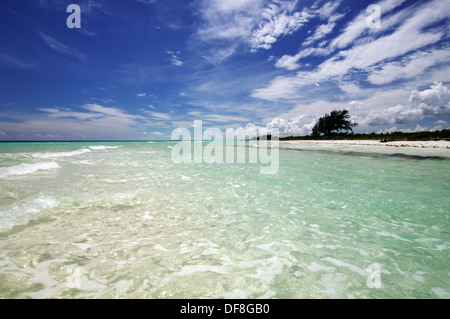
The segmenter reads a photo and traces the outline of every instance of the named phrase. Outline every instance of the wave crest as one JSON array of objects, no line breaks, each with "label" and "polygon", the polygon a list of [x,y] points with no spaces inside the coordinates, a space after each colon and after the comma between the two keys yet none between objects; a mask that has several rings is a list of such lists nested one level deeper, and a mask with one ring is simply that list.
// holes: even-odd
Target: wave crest
[{"label": "wave crest", "polygon": [[53,162],[43,162],[30,164],[24,163],[14,166],[0,169],[0,177],[18,176],[32,174],[38,171],[45,170],[51,170],[60,168],[60,167],[57,162],[51,161]]},{"label": "wave crest", "polygon": [[39,158],[48,159],[50,158],[67,157],[79,155],[90,152],[92,151],[89,149],[80,149],[78,150],[77,150],[69,152],[58,152],[38,153],[34,153],[33,152],[32,157]]}]

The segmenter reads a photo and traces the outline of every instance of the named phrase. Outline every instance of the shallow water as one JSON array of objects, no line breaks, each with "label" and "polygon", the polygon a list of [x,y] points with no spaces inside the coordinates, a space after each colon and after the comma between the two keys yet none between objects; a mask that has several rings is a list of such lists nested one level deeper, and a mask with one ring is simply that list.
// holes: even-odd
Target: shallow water
[{"label": "shallow water", "polygon": [[402,150],[379,147],[346,147],[281,144],[278,174],[260,174],[261,164],[173,163],[170,153],[176,142],[82,142],[65,143],[0,143],[0,297],[7,298],[414,298],[450,298],[450,155],[448,150]]}]

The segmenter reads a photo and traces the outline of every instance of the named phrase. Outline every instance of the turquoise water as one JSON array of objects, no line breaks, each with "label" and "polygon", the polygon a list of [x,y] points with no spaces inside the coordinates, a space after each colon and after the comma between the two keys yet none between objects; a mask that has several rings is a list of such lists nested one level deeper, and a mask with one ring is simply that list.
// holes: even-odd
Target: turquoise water
[{"label": "turquoise water", "polygon": [[0,143],[0,297],[7,298],[450,298],[450,150],[397,149],[385,147],[320,146],[280,143],[279,168],[277,174],[260,174],[262,164],[244,163],[174,163],[171,156],[175,142],[80,142],[61,143]]}]

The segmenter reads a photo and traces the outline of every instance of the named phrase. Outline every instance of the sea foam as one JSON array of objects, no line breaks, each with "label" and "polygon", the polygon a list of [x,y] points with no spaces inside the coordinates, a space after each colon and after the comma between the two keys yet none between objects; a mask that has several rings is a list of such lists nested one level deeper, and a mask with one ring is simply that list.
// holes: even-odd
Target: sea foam
[{"label": "sea foam", "polygon": [[91,150],[89,149],[84,148],[78,150],[67,152],[54,152],[38,153],[34,153],[33,152],[32,157],[39,158],[47,159],[52,158],[67,157],[79,155],[91,152]]},{"label": "sea foam", "polygon": [[88,147],[92,150],[98,150],[115,149],[121,147],[119,146],[107,146],[99,145],[97,146],[90,146]]},{"label": "sea foam", "polygon": [[38,216],[41,212],[55,208],[61,203],[51,196],[46,196],[42,195],[34,198],[29,198],[13,204],[8,210],[2,211],[0,213],[0,232],[6,231],[17,225],[23,225],[27,223],[32,219]]},{"label": "sea foam", "polygon": [[38,171],[45,170],[51,170],[60,168],[60,167],[57,162],[51,161],[53,162],[44,162],[28,164],[27,163],[23,163],[19,165],[14,166],[0,169],[0,178],[2,178],[12,176],[18,176],[32,174]]}]

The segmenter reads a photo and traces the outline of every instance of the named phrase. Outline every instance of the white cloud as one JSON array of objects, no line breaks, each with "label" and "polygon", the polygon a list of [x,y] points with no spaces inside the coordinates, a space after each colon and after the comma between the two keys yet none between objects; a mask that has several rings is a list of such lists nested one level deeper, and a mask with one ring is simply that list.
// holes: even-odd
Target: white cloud
[{"label": "white cloud", "polygon": [[[407,77],[418,72],[412,69],[420,60],[413,59],[410,65],[405,66],[400,74],[393,77],[392,70],[396,65],[392,61],[405,55],[433,44],[443,39],[446,34],[438,28],[425,28],[450,17],[445,1],[435,0],[420,5],[414,10],[406,10],[410,15],[402,21],[398,21],[401,25],[390,34],[382,34],[370,41],[365,41],[357,43],[352,47],[344,51],[339,51],[333,56],[321,64],[314,71],[299,72],[294,76],[281,76],[274,79],[265,87],[253,91],[251,96],[262,99],[271,100],[284,98],[289,99],[297,98],[299,90],[303,87],[326,81],[339,81],[345,76],[352,76],[359,71],[363,81],[366,76],[376,82],[383,82],[396,77]],[[294,56],[284,56],[277,61],[276,66],[294,70],[300,67],[299,61],[304,57],[312,54],[326,54],[332,52],[333,44],[321,51],[316,48],[309,48],[305,49]],[[428,55],[424,67],[431,67],[436,63],[443,62],[445,52],[435,52],[428,50]],[[399,5],[403,1],[386,0],[382,2],[388,9]],[[288,85],[288,90],[283,85],[284,83]],[[347,36],[346,41],[351,37]],[[364,27],[368,29],[366,23]],[[373,77],[370,72],[374,72]]]},{"label": "white cloud", "polygon": [[418,108],[423,110],[424,116],[435,117],[450,116],[450,90],[445,86],[441,83],[436,83],[430,87],[432,89],[425,90],[420,92],[416,90],[413,91],[410,97],[409,102],[412,107]]},{"label": "white cloud", "polygon": [[316,122],[314,119],[311,123],[311,119],[306,117],[302,115],[302,116],[295,117],[289,120],[287,120],[280,118],[274,118],[266,127],[268,131],[275,129],[275,128],[279,130],[280,137],[291,136],[302,136],[310,134],[310,133]]},{"label": "white cloud", "polygon": [[328,2],[320,8],[317,11],[319,15],[319,17],[323,20],[330,20],[335,21],[337,21],[335,20],[342,16],[339,14],[335,14],[336,9],[339,7],[342,1],[341,0],[337,1],[332,1]]},{"label": "white cloud", "polygon": [[230,122],[242,122],[249,121],[249,119],[245,117],[233,115],[218,114],[214,113],[214,114],[202,112],[194,111],[188,112],[188,114],[189,115],[196,117],[196,119],[205,120],[211,122],[227,123]]},{"label": "white cloud", "polygon": [[340,82],[338,85],[341,90],[351,96],[359,96],[363,91],[361,88],[361,87],[354,83],[350,82]]},{"label": "white cloud", "polygon": [[115,123],[119,125],[128,126],[136,125],[138,120],[145,120],[143,116],[129,114],[117,108],[106,107],[96,104],[86,104],[81,107],[91,112],[76,112],[69,109],[55,108],[40,108],[39,110],[45,113],[47,118],[68,119],[96,123],[96,125],[110,123],[110,126]]},{"label": "white cloud", "polygon": [[331,23],[323,24],[318,27],[313,35],[307,38],[303,44],[304,45],[309,45],[321,39],[327,35],[332,32],[336,25],[337,24],[333,22]]},{"label": "white cloud", "polygon": [[253,31],[252,35],[249,41],[252,51],[256,51],[259,49],[270,49],[272,46],[279,38],[293,33],[302,27],[307,22],[308,22],[312,15],[307,10],[292,12],[292,11],[295,6],[280,6],[274,3],[273,3],[262,13],[263,20],[257,29]]},{"label": "white cloud", "polygon": [[433,132],[434,131],[440,131],[444,128],[441,126],[437,126],[433,128],[429,129],[430,128],[419,126],[421,125],[415,125],[417,126],[413,129],[409,128],[405,129],[399,129],[395,126],[391,128],[377,131],[377,134],[381,134],[382,133],[384,134],[397,132],[410,133],[424,132],[429,131]]},{"label": "white cloud", "polygon": [[[347,109],[353,113],[352,120],[358,122],[361,127],[365,128],[373,126],[405,125],[420,121],[426,118],[438,118],[446,116],[450,116],[450,90],[441,83],[435,83],[428,89],[421,91],[415,90],[409,93],[409,100],[402,90],[394,90],[381,93],[385,95],[385,100],[378,100],[377,97],[368,99],[361,101],[354,100],[347,103],[338,103],[325,100],[320,100],[310,104],[299,104],[291,110],[275,117],[268,121],[266,126],[260,127],[267,131],[273,128],[278,128],[280,132],[280,136],[303,136],[311,134],[312,128],[322,115],[336,109]],[[399,104],[380,111],[373,109],[367,113],[367,108],[372,107],[379,108],[379,105],[386,105],[390,102],[393,103],[402,99],[405,104]],[[439,125],[429,130],[438,130],[442,129],[442,124],[448,124],[441,120],[435,123]],[[428,129],[416,124],[416,128],[408,131],[422,131]],[[398,131],[397,126],[380,132],[389,132]],[[409,129],[402,129],[406,132]]]},{"label": "white cloud", "polygon": [[425,51],[416,53],[407,57],[402,60],[383,64],[380,69],[373,71],[368,77],[368,81],[374,84],[380,85],[383,84],[390,83],[396,80],[406,78],[412,78],[421,74],[426,70],[441,63],[449,61],[450,50],[444,49],[445,50]]},{"label": "white cloud", "polygon": [[78,112],[73,111],[69,109],[53,108],[40,108],[39,110],[48,114],[45,115],[50,118],[74,118],[80,120],[85,120],[99,118],[103,116],[103,114],[94,113]]},{"label": "white cloud", "polygon": [[104,107],[100,105],[96,104],[86,104],[81,107],[93,112],[103,114],[112,117],[130,120],[131,121],[133,121],[137,119],[145,119],[144,117],[137,115],[135,115],[129,114],[122,110],[117,108],[108,107]]},{"label": "white cloud", "polygon": [[165,113],[150,111],[143,111],[147,114],[151,116],[157,120],[170,120],[171,118],[171,116],[169,114]]},{"label": "white cloud", "polygon": [[402,105],[399,105],[389,108],[380,113],[376,111],[372,110],[368,115],[359,122],[361,125],[366,126],[393,125],[391,124],[408,124],[412,122],[421,120],[423,118],[423,114],[421,110]]},{"label": "white cloud", "polygon": [[302,115],[288,120],[278,117],[274,118],[265,126],[256,125],[252,123],[248,123],[245,127],[246,128],[240,127],[234,130],[235,135],[242,140],[247,138],[251,138],[259,136],[263,136],[277,132],[279,137],[294,136],[302,136],[310,134],[315,124],[317,119],[313,119],[308,116],[304,116]]},{"label": "white cloud", "polygon": [[284,55],[280,58],[279,58],[275,64],[275,67],[280,68],[285,68],[288,70],[295,70],[299,68],[301,66],[298,62],[302,56],[299,54],[293,56],[289,55]]},{"label": "white cloud", "polygon": [[172,60],[172,64],[176,66],[181,66],[185,63],[180,60],[176,58],[173,58]]},{"label": "white cloud", "polygon": [[350,111],[357,111],[362,109],[364,104],[364,103],[355,100],[348,103],[348,105],[347,109]]},{"label": "white cloud", "polygon": [[298,87],[302,85],[297,83],[299,79],[296,77],[285,77],[281,76],[274,79],[267,87],[259,89],[254,90],[251,94],[252,97],[266,100],[273,101],[284,98],[290,99],[297,98],[300,96],[298,92]]},{"label": "white cloud", "polygon": [[214,46],[205,56],[211,63],[220,63],[225,60],[236,52],[239,45],[244,44],[248,45],[251,51],[255,52],[261,49],[270,49],[275,42],[281,37],[292,34],[301,28],[312,16],[308,9],[301,11],[296,11],[298,0],[230,0],[226,1],[220,0],[207,1],[200,1],[199,11],[203,21],[196,34],[198,39]]},{"label": "white cloud", "polygon": [[397,127],[392,127],[392,128],[381,130],[378,131],[377,134],[385,134],[397,132],[399,131]]},{"label": "white cloud", "polygon": [[38,109],[43,113],[30,116],[28,115],[18,114],[7,115],[7,117],[15,117],[19,121],[9,122],[0,122],[0,126],[13,136],[22,136],[22,138],[34,138],[40,134],[41,138],[47,138],[51,135],[55,138],[59,136],[63,138],[79,138],[83,139],[87,136],[90,138],[104,138],[113,139],[128,136],[138,135],[138,131],[142,130],[143,126],[150,124],[146,118],[139,115],[130,114],[120,109],[106,107],[96,104],[86,104],[80,107],[87,111],[74,111],[64,108],[44,108]]},{"label": "white cloud", "polygon": [[209,62],[212,64],[220,64],[224,61],[228,59],[230,57],[235,53],[237,49],[237,45],[230,45],[230,46],[223,48],[215,48],[205,53],[203,57]]},{"label": "white cloud", "polygon": [[391,107],[380,112],[373,110],[365,117],[361,117],[357,120],[361,125],[366,126],[388,125],[405,124],[416,122],[428,117],[438,117],[450,116],[450,90],[441,83],[435,83],[430,89],[422,91],[412,91],[407,105],[399,104],[393,107]]},{"label": "white cloud", "polygon": [[165,52],[171,56],[171,63],[176,66],[181,66],[185,63],[179,58],[180,51],[175,52],[171,51],[167,51]]},{"label": "white cloud", "polygon": [[264,1],[260,0],[253,1],[249,0],[230,0],[228,1],[216,0],[209,1],[203,0],[199,9],[205,23],[200,28],[196,34],[204,41],[219,40],[230,40],[243,39],[247,38],[258,21],[258,16],[262,10]]},{"label": "white cloud", "polygon": [[295,55],[294,56],[288,55],[284,55],[280,58],[279,58],[275,64],[275,67],[280,68],[285,68],[288,70],[295,70],[301,67],[301,65],[297,62],[301,59],[312,55],[315,56],[325,56],[329,54],[330,53],[328,49],[324,48],[316,47],[318,48],[307,48],[302,50]]},{"label": "white cloud", "polygon": [[[398,57],[420,48],[437,42],[442,39],[443,34],[438,32],[436,33],[431,32],[421,33],[416,25],[407,24],[391,35],[380,38],[366,44],[359,45],[339,54],[344,58],[337,60],[330,59],[320,65],[318,73],[325,78],[336,76],[341,76],[346,74],[352,69],[366,70],[370,67],[382,61]],[[395,42],[395,46],[391,45]],[[388,51],[386,48],[390,48]]]},{"label": "white cloud", "polygon": [[[342,34],[335,39],[332,43],[333,47],[344,48],[351,44],[358,38],[366,32],[368,32],[367,21],[368,15],[364,10],[353,20],[349,23]],[[378,3],[384,16],[390,11],[394,9],[399,6],[407,0],[385,0]]]}]

